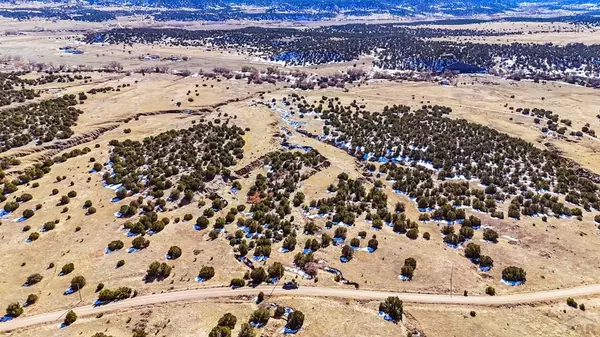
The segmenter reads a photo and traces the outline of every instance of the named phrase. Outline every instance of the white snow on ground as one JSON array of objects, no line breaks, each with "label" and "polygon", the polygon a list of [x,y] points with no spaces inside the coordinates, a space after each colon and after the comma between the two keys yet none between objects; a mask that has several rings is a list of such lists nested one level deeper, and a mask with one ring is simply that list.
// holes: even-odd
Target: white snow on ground
[{"label": "white snow on ground", "polygon": [[312,276],[311,276],[302,270],[302,269],[295,267],[284,266],[284,269],[289,272],[296,274],[306,279],[312,279]]}]

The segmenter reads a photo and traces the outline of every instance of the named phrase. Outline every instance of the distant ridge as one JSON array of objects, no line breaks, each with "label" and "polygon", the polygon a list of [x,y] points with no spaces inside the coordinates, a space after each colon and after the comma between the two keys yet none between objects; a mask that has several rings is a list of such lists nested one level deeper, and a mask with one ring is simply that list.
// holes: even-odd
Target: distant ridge
[{"label": "distant ridge", "polygon": [[[383,0],[378,1],[364,0],[288,0],[284,1],[266,0],[244,0],[240,1],[216,0],[82,0],[75,3],[105,6],[136,6],[159,7],[176,9],[181,8],[207,9],[226,8],[233,8],[241,6],[260,7],[267,11],[282,12],[280,11],[320,12],[358,14],[381,13],[387,13],[399,15],[407,15],[432,14],[436,13],[460,16],[476,14],[495,14],[518,10],[523,3],[529,6],[538,6],[550,10],[566,9],[578,12],[584,11],[580,5],[589,4],[590,0],[559,0],[550,2],[542,0],[530,0],[526,1],[506,0]],[[41,2],[53,3],[74,4],[73,0],[42,0]],[[0,3],[16,3],[12,0],[0,0]],[[29,2],[22,1],[15,4]]]},{"label": "distant ridge", "polygon": [[[215,21],[238,20],[265,21],[284,21],[288,22],[329,20],[344,17],[366,17],[379,14],[379,18],[415,18],[431,20],[489,19],[527,17],[542,19],[559,15],[564,21],[587,22],[597,22],[600,18],[600,5],[590,5],[588,0],[558,0],[551,2],[544,0],[530,0],[526,2],[513,0],[383,0],[379,1],[363,0],[289,0],[285,1],[263,0],[244,0],[238,1],[222,0],[41,0],[34,3],[42,2],[59,6],[38,8],[34,11],[23,5],[31,1],[0,0],[0,3],[12,4],[11,8],[0,8],[0,16],[17,19],[44,18],[84,21],[102,21],[113,20],[120,16],[138,15],[158,21]],[[98,7],[111,7],[109,11]]]}]

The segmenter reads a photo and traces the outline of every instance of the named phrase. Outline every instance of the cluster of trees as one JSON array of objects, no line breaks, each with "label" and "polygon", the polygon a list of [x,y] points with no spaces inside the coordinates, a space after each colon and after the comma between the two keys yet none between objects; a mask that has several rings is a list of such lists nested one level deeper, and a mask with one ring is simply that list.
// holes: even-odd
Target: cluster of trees
[{"label": "cluster of trees", "polygon": [[489,212],[493,216],[499,218],[504,218],[503,211],[496,211],[496,202],[505,200],[508,196],[500,190],[493,184],[488,186],[484,189],[470,188],[468,181],[445,181],[437,186],[432,188],[426,185],[421,185],[416,189],[406,192],[411,196],[417,196],[416,201],[420,210],[436,209],[431,217],[437,220],[446,220],[450,221],[459,220],[466,220],[464,210],[456,209],[462,207],[471,207],[482,212]]},{"label": "cluster of trees", "polygon": [[[238,334],[238,337],[256,337],[257,334],[252,325],[257,326],[263,326],[267,324],[271,316],[271,311],[267,308],[259,308],[251,314],[248,323],[243,323]],[[230,313],[225,313],[218,321],[216,326],[209,332],[209,337],[231,337],[231,331],[234,330],[238,321],[236,316]],[[302,326],[304,322],[304,314],[299,311],[294,311],[289,315],[286,327],[295,331],[299,330]],[[278,307],[275,313],[275,317],[278,318],[282,316],[283,307]]]},{"label": "cluster of trees", "polygon": [[498,234],[495,230],[491,229],[485,229],[483,235],[484,240],[491,242],[496,243],[498,238]]},{"label": "cluster of trees", "polygon": [[75,267],[73,263],[68,263],[62,266],[60,274],[62,275],[65,275],[70,274],[73,270],[74,272]]},{"label": "cluster of trees", "polygon": [[63,324],[66,326],[68,326],[75,322],[77,320],[77,316],[75,312],[71,310],[66,314]]},{"label": "cluster of trees", "polygon": [[569,297],[568,297],[566,302],[568,306],[575,308],[578,308],[578,306],[580,310],[585,311],[586,307],[585,308],[585,304],[582,303],[578,305],[576,301],[573,298]]},{"label": "cluster of trees", "polygon": [[28,286],[34,285],[42,281],[43,277],[42,275],[38,273],[35,273],[28,276],[25,284]]},{"label": "cluster of trees", "polygon": [[[293,251],[297,243],[294,219],[291,215],[292,206],[290,200],[294,196],[295,203],[302,203],[304,199],[303,195],[295,192],[301,182],[329,164],[324,157],[316,151],[304,152],[284,152],[278,151],[266,155],[261,160],[269,169],[267,175],[258,174],[253,185],[249,190],[247,197],[251,206],[248,212],[252,214],[251,218],[237,218],[238,230],[232,235],[227,236],[231,245],[240,256],[246,256],[250,250],[254,249],[253,256],[270,257],[272,243],[283,241],[283,248]],[[228,212],[229,221],[225,217],[223,224],[232,222],[238,212],[245,210],[245,206],[240,208],[233,208]],[[199,225],[208,225],[208,220],[201,217],[197,222],[203,222]],[[311,242],[311,246],[317,247],[318,243]],[[250,238],[250,242],[244,240],[245,235]]]},{"label": "cluster of trees", "polygon": [[[451,110],[440,106],[425,105],[412,114],[407,106],[385,107],[381,113],[368,111],[361,105],[355,102],[344,106],[339,99],[324,97],[311,105],[302,97],[289,96],[286,102],[294,102],[297,109],[308,107],[326,122],[319,138],[343,149],[360,159],[369,159],[367,167],[376,168],[370,162],[381,161],[378,175],[387,175],[386,179],[392,181],[395,189],[417,199],[420,209],[435,208],[433,215],[436,219],[451,220],[461,210],[442,206],[447,205],[454,207],[468,206],[491,214],[498,218],[504,218],[504,212],[497,210],[496,203],[517,196],[520,204],[513,208],[510,215],[521,213],[528,215],[540,214],[541,207],[534,204],[543,202],[544,208],[552,211],[551,216],[580,215],[580,208],[568,208],[555,197],[539,192],[549,191],[568,196],[568,200],[588,210],[600,208],[597,184],[572,168],[568,160],[552,152],[539,150],[532,144],[518,138],[514,138],[490,128],[458,119],[451,119],[443,116]],[[447,179],[479,179],[484,189],[470,188],[466,182],[444,182],[436,186],[433,181],[434,176],[443,181]],[[556,119],[556,115],[537,109],[535,113]],[[400,162],[412,166],[399,168]],[[438,170],[437,175],[428,167]]]},{"label": "cluster of trees", "polygon": [[[511,106],[509,110],[517,112],[527,116],[534,116],[534,124],[544,125],[541,120],[545,120],[545,126],[541,126],[541,131],[545,133],[549,131],[549,130],[557,133],[560,135],[565,135],[567,128],[572,125],[572,121],[568,119],[560,119],[559,115],[554,113],[550,110],[546,110],[542,108],[515,108]],[[583,136],[583,134],[579,135],[575,134],[575,132],[571,132],[571,135]],[[563,126],[559,125],[559,122],[563,124]]]},{"label": "cluster of trees", "polygon": [[[50,166],[53,164],[52,161],[44,161],[44,163],[38,163],[31,167],[26,168],[23,173],[18,178],[11,181],[7,181],[5,172],[0,168],[0,178],[3,179],[3,183],[2,194],[0,194],[0,202],[6,201],[7,199],[6,195],[16,192],[19,188],[18,186],[27,183],[32,180],[40,178],[50,171]],[[19,160],[1,160],[0,164],[3,168],[7,168],[11,166],[20,164]],[[19,206],[9,201],[9,206],[4,210],[8,212],[16,210]],[[40,186],[37,182],[31,185],[35,185]]]},{"label": "cluster of trees", "polygon": [[[78,5],[64,6],[53,8],[37,8],[33,10],[27,7],[19,7],[7,9],[0,9],[0,16],[21,20],[27,20],[38,18],[57,20],[69,20],[89,22],[103,22],[116,20],[120,17],[126,17],[138,15],[158,21],[225,21],[230,20],[275,21],[286,22],[316,20],[320,21],[335,17],[335,13],[328,11],[317,12],[309,11],[303,10],[299,12],[292,10],[282,12],[269,10],[257,12],[249,12],[236,7],[225,4],[215,7],[200,1],[188,2],[178,1],[174,3],[163,4],[153,3],[146,4],[155,8],[133,10],[128,8],[111,8],[93,9]],[[98,42],[103,42],[104,37],[100,35],[93,35],[91,41]],[[184,10],[180,7],[189,7]]]},{"label": "cluster of trees", "polygon": [[586,123],[582,128],[581,131],[576,131],[578,132],[573,131],[572,130],[571,135],[573,135],[573,133],[577,136],[581,137],[582,136],[581,132],[584,133],[585,133],[592,137],[596,138],[596,131],[591,128],[590,123]]},{"label": "cluster of trees", "polygon": [[[373,220],[373,227],[381,228],[382,220],[391,217],[391,213],[387,210],[387,195],[380,189],[373,187],[368,191],[360,180],[349,179],[346,173],[338,174],[338,182],[336,186],[330,185],[328,189],[329,192],[336,192],[334,197],[316,200],[312,200],[308,207],[304,207],[306,212],[313,208],[317,208],[319,214],[332,214],[332,223],[343,223],[347,225],[353,225],[357,217],[368,211],[367,220]],[[368,215],[372,212],[375,215]]]},{"label": "cluster of trees", "polygon": [[267,268],[269,278],[281,279],[283,277],[285,269],[284,269],[283,265],[279,262],[275,262]]},{"label": "cluster of trees", "polygon": [[143,236],[138,236],[132,240],[132,247],[139,250],[144,249],[148,247],[150,243],[150,241]]},{"label": "cluster of trees", "polygon": [[249,321],[255,325],[263,326],[267,324],[271,316],[271,311],[267,308],[260,308],[256,310],[251,314]]},{"label": "cluster of trees", "polygon": [[[258,175],[253,186],[251,186],[247,194],[250,201],[259,201],[265,198],[270,194],[277,194],[281,197],[285,196],[286,205],[277,205],[283,207],[283,211],[290,208],[289,201],[290,195],[296,191],[299,183],[329,165],[329,161],[317,151],[313,150],[309,152],[289,151],[282,151],[272,152],[268,154],[263,158],[264,165],[270,169],[266,177],[261,174]],[[302,204],[304,197],[302,194],[294,194],[294,204]]]},{"label": "cluster of trees", "polygon": [[315,258],[313,252],[310,252],[304,255],[302,252],[298,252],[294,257],[294,265],[303,270],[308,274],[312,276],[316,276],[318,272],[318,267],[315,263]]},{"label": "cluster of trees", "polygon": [[[531,144],[518,138],[513,138],[487,127],[460,120],[441,117],[431,113],[431,108],[422,109],[413,114],[390,109],[382,114],[370,114],[364,111],[360,113],[361,118],[357,118],[351,109],[340,108],[338,113],[323,114],[323,119],[331,119],[327,122],[332,135],[337,136],[336,141],[352,140],[351,149],[359,149],[355,154],[361,157],[372,152],[375,159],[383,157],[389,160],[430,163],[433,168],[439,169],[438,175],[441,179],[459,177],[480,179],[483,185],[494,185],[501,190],[513,186],[518,190],[524,187],[543,188],[553,181],[560,182],[561,168],[566,170],[566,161],[548,152],[540,151]],[[513,193],[517,191],[506,190]]]},{"label": "cluster of trees", "polygon": [[182,255],[182,251],[180,247],[176,246],[171,246],[168,251],[167,256],[169,259],[173,259],[173,260],[178,258]]},{"label": "cluster of trees", "polygon": [[448,244],[454,246],[464,243],[467,240],[471,239],[474,235],[474,231],[472,227],[463,225],[457,234],[453,225],[449,225],[444,227],[440,230],[443,235],[443,241]]},{"label": "cluster of trees", "polygon": [[230,286],[233,288],[237,288],[245,286],[246,284],[245,280],[240,278],[233,278],[230,282]]},{"label": "cluster of trees", "polygon": [[4,9],[0,10],[0,15],[4,17],[8,17],[21,20],[28,20],[34,18],[42,18],[56,20],[70,20],[92,22],[99,22],[116,19],[117,15],[120,16],[131,13],[123,10],[107,11],[99,9],[87,9],[84,7],[72,6],[60,6],[62,7],[50,8],[41,8],[33,10],[31,8],[21,7],[13,9]]},{"label": "cluster of trees", "polygon": [[[414,29],[397,25],[342,25],[344,26],[313,28],[301,31],[289,29],[248,28],[240,30],[222,31],[212,31],[176,29],[114,29],[108,32],[88,34],[86,42],[102,41],[117,44],[130,43],[163,44],[183,46],[207,46],[213,48],[234,48],[240,52],[274,61],[283,61],[290,65],[318,64],[358,60],[361,55],[375,53],[375,65],[383,69],[441,73],[445,71],[476,72],[497,69],[516,78],[548,79],[566,79],[576,83],[580,81],[590,85],[600,85],[600,81],[592,81],[592,74],[597,73],[600,67],[595,61],[600,47],[596,45],[572,44],[564,46],[531,43],[495,44],[431,40],[430,37],[446,37],[464,33],[468,36],[504,34],[489,30],[485,31],[424,28]],[[574,68],[583,70],[587,76],[583,79],[568,77],[567,71]],[[503,61],[512,60],[510,67]]]},{"label": "cluster of trees", "polygon": [[113,290],[105,288],[99,291],[98,300],[103,303],[106,303],[118,300],[123,300],[133,296],[131,295],[136,293],[130,288],[128,287],[120,287]]},{"label": "cluster of trees", "polygon": [[209,333],[209,337],[231,337],[231,331],[234,329],[237,322],[237,318],[231,313],[227,313],[222,316],[219,320],[217,324]]},{"label": "cluster of trees", "polygon": [[313,252],[317,251],[321,246],[321,245],[317,239],[313,238],[310,238],[305,241],[305,243],[304,248]]},{"label": "cluster of trees", "polygon": [[76,74],[62,73],[57,72],[60,71],[67,71],[66,66],[60,65],[52,69],[46,69],[43,74],[39,77],[35,78],[21,78],[21,81],[27,85],[34,86],[38,86],[47,84],[52,83],[71,83],[77,80],[82,81],[85,83],[93,77],[87,75],[83,75],[80,73]]},{"label": "cluster of trees", "polygon": [[514,266],[510,266],[505,268],[502,272],[502,279],[506,281],[517,282],[525,282],[526,280],[526,272],[522,268]]},{"label": "cluster of trees", "polygon": [[5,106],[14,103],[22,103],[35,98],[40,97],[40,91],[34,89],[33,87],[55,82],[62,83],[70,83],[76,80],[83,80],[84,76],[80,75],[60,74],[50,73],[42,75],[36,78],[27,78],[23,75],[29,75],[29,71],[13,71],[0,74],[0,106]]},{"label": "cluster of trees", "polygon": [[9,304],[6,309],[6,316],[15,318],[18,317],[23,314],[24,310],[20,303],[16,302]]},{"label": "cluster of trees", "polygon": [[113,337],[112,335],[108,335],[102,332],[98,332],[93,335],[91,336],[94,337]]},{"label": "cluster of trees", "polygon": [[107,247],[108,251],[110,251],[110,252],[122,249],[124,246],[124,245],[123,241],[119,240],[114,240],[109,243]]},{"label": "cluster of trees", "polygon": [[[560,201],[559,196],[548,193],[536,194],[530,191],[526,191],[511,200],[511,204],[509,205],[508,216],[512,218],[520,218],[520,215],[531,216],[539,215],[572,216],[581,217],[583,213],[581,208],[577,207],[569,207]],[[592,191],[582,192],[571,190],[565,196],[565,200],[574,204],[579,204],[583,206],[585,210],[590,211],[592,206],[595,208],[599,206],[595,185]],[[588,197],[580,198],[582,194]],[[591,205],[589,200],[594,200]]]},{"label": "cluster of trees", "polygon": [[[246,256],[252,248],[254,251],[254,256],[270,256],[271,250],[271,243],[284,240],[283,247],[291,250],[295,250],[296,240],[296,233],[291,221],[280,219],[278,215],[266,213],[254,213],[253,218],[245,219],[239,218],[237,223],[239,227],[246,228],[248,232],[247,236],[251,237],[250,242],[243,238],[246,234],[239,228],[234,234],[229,236],[230,243],[235,249],[240,256]],[[262,223],[265,225],[258,225]]]},{"label": "cluster of trees", "polygon": [[157,261],[153,261],[149,266],[146,273],[145,280],[147,282],[151,282],[155,280],[161,280],[165,279],[169,276],[171,272],[173,267],[165,263],[161,263]]},{"label": "cluster of trees", "polygon": [[405,259],[404,264],[401,269],[401,276],[402,276],[409,280],[412,280],[412,278],[417,266],[417,263],[415,259],[411,257],[408,257],[410,258]]},{"label": "cluster of trees", "polygon": [[33,241],[35,241],[39,239],[40,235],[38,232],[33,232],[28,236],[28,240],[32,242]]},{"label": "cluster of trees", "polygon": [[[401,234],[405,234],[412,239],[416,239],[418,235],[418,224],[407,218],[404,212],[406,206],[400,203],[396,205],[394,213],[389,211],[387,205],[387,196],[383,190],[377,187],[378,181],[375,182],[375,186],[367,191],[363,184],[360,180],[349,179],[346,173],[343,173],[338,176],[338,181],[337,185],[330,185],[328,189],[331,192],[336,192],[334,197],[316,200],[312,200],[308,206],[303,209],[308,212],[313,208],[318,209],[318,214],[323,214],[332,215],[332,220],[326,222],[326,228],[332,228],[333,224],[342,223],[346,225],[353,225],[357,218],[366,212],[365,219],[371,222],[373,227],[380,230],[385,222],[393,227],[394,231]],[[335,238],[346,239],[346,227],[336,227],[335,232]],[[374,235],[368,242],[368,247],[374,250],[378,248],[379,243]],[[329,244],[330,238],[328,234],[322,243]],[[351,257],[349,252],[347,258]],[[359,244],[354,242],[356,247]],[[363,236],[366,237],[366,231]]]},{"label": "cluster of trees", "polygon": [[482,270],[487,270],[493,266],[493,259],[489,256],[485,255],[481,255],[481,249],[479,245],[472,242],[469,242],[465,248],[464,253],[466,258],[470,259],[473,262],[478,264]]},{"label": "cluster of trees", "polygon": [[272,239],[265,237],[260,237],[254,241],[252,242],[255,243],[254,254],[254,256],[259,257],[270,257],[271,251]]},{"label": "cluster of trees", "polygon": [[334,232],[334,238],[339,239],[345,240],[347,235],[347,228],[343,227],[336,227],[335,231]]},{"label": "cluster of trees", "polygon": [[202,266],[201,270],[199,272],[198,277],[204,280],[208,280],[214,277],[215,273],[214,267],[210,266]]},{"label": "cluster of trees", "polygon": [[489,256],[485,255],[482,255],[480,258],[479,264],[481,268],[491,268],[493,265],[493,259]]},{"label": "cluster of trees", "polygon": [[405,193],[409,193],[421,188],[433,188],[434,184],[431,171],[422,166],[410,167],[405,167],[393,164],[394,163],[386,163],[379,166],[379,171],[383,176],[384,174],[387,181],[393,181],[393,189]]},{"label": "cluster of trees", "polygon": [[2,122],[3,127],[0,133],[0,152],[4,152],[17,147],[23,146],[35,140],[39,144],[57,139],[66,139],[73,135],[72,127],[83,112],[73,107],[77,102],[75,95],[65,95],[65,96],[53,99],[45,100],[39,103],[34,103],[7,109],[0,113],[0,122]]},{"label": "cluster of trees", "polygon": [[394,322],[398,322],[402,321],[403,311],[403,302],[397,297],[388,297],[384,302],[380,303],[379,307],[379,311],[384,313],[388,315]]},{"label": "cluster of trees", "polygon": [[302,312],[298,310],[294,310],[293,312],[288,315],[288,319],[286,324],[286,328],[292,331],[297,331],[301,329],[304,323],[305,317],[305,316]]},{"label": "cluster of trees", "polygon": [[[117,91],[116,90],[115,88],[111,86],[107,86],[107,87],[96,88],[92,88],[85,93],[89,94],[94,95],[98,93],[104,93],[113,91]],[[86,97],[86,95],[82,93],[80,93],[79,96],[80,96],[80,100],[82,100],[81,97]],[[124,84],[124,86],[130,86],[130,84]],[[119,89],[120,89],[120,85],[116,88]]]},{"label": "cluster of trees", "polygon": [[251,270],[250,275],[249,274],[251,282],[254,286],[258,285],[267,280],[267,273],[263,267],[258,267]]},{"label": "cluster of trees", "polygon": [[87,281],[86,281],[85,277],[81,276],[75,276],[71,281],[70,285],[70,289],[75,290],[73,291],[78,291],[84,287],[85,286]]},{"label": "cluster of trees", "polygon": [[[44,163],[42,167],[41,166],[42,170],[46,165],[48,168],[54,163],[62,163],[67,161],[68,159],[87,154],[92,150],[88,147],[85,147],[81,149],[74,149],[68,152],[65,152],[49,161],[44,161]],[[26,172],[25,178],[26,177],[30,177],[30,181],[32,177],[36,177],[30,172]],[[34,168],[38,168],[37,165],[34,165]]]},{"label": "cluster of trees", "polygon": [[[131,234],[138,235],[143,235],[150,231],[153,233],[158,233],[162,231],[166,225],[170,223],[169,219],[165,217],[161,219],[158,218],[158,214],[154,210],[147,211],[153,207],[153,201],[148,199],[148,207],[144,207],[144,210],[148,212],[144,214],[136,222],[126,221],[124,224],[124,228],[128,230]],[[133,200],[129,205],[123,205],[120,210],[125,210],[127,215],[131,213],[131,208],[135,208],[137,211],[137,201]]]},{"label": "cluster of trees", "polygon": [[28,306],[35,304],[39,299],[38,295],[34,294],[29,294],[25,302],[25,305]]},{"label": "cluster of trees", "polygon": [[227,120],[223,122],[201,122],[188,129],[172,130],[153,136],[145,138],[141,141],[126,140],[122,142],[113,140],[109,143],[112,147],[110,159],[113,166],[103,174],[103,179],[108,184],[122,184],[123,188],[117,191],[117,197],[121,199],[131,194],[138,193],[143,190],[157,199],[155,203],[164,206],[164,201],[163,197],[170,201],[186,204],[191,202],[195,193],[199,193],[204,191],[206,183],[220,176],[226,179],[230,176],[231,172],[229,168],[236,164],[237,160],[243,158],[244,130],[236,126],[229,126]]},{"label": "cluster of trees", "polygon": [[354,250],[353,250],[351,246],[347,245],[344,245],[342,248],[341,253],[341,257],[346,261],[350,261],[353,257]]}]

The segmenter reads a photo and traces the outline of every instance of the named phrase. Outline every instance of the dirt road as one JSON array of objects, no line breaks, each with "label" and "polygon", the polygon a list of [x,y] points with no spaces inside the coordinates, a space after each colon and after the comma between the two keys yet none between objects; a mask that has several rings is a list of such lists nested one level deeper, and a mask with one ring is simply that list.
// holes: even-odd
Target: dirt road
[{"label": "dirt road", "polygon": [[[416,303],[455,304],[464,305],[495,305],[520,304],[544,301],[563,300],[569,297],[574,297],[600,294],[600,284],[572,288],[499,296],[469,296],[437,294],[401,293],[379,291],[313,287],[304,287],[294,290],[286,290],[278,288],[273,291],[273,296],[286,296],[330,297],[379,300],[392,296],[398,296],[402,301]],[[191,301],[211,298],[245,296],[255,296],[261,291],[268,295],[274,288],[270,286],[260,286],[254,288],[244,287],[246,288],[233,289],[225,287],[198,289],[147,295],[99,306],[87,305],[73,308],[79,317],[92,315],[140,306],[179,301]],[[21,317],[0,323],[0,332],[4,332],[34,325],[55,322],[59,324],[62,320],[67,310],[58,311],[30,316]]]}]

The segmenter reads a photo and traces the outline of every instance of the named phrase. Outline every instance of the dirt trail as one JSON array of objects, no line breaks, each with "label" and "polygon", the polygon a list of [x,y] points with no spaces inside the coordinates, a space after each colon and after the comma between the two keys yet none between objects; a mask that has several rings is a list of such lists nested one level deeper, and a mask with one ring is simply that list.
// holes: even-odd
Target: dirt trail
[{"label": "dirt trail", "polygon": [[[453,296],[446,294],[401,293],[380,291],[334,288],[304,287],[293,290],[275,289],[271,286],[248,287],[236,289],[232,289],[228,287],[210,288],[146,295],[100,306],[86,305],[71,309],[80,317],[137,307],[169,302],[190,301],[212,298],[244,296],[253,296],[261,292],[270,293],[274,296],[300,296],[349,298],[363,300],[367,299],[382,300],[390,296],[398,296],[400,300],[413,303],[440,304],[471,305],[494,306],[522,304],[546,301],[562,300],[568,297],[576,297],[600,294],[600,284],[572,288],[498,296]],[[0,324],[0,332],[4,332],[35,325],[61,321],[66,311],[62,310],[53,312],[18,318]]]}]

